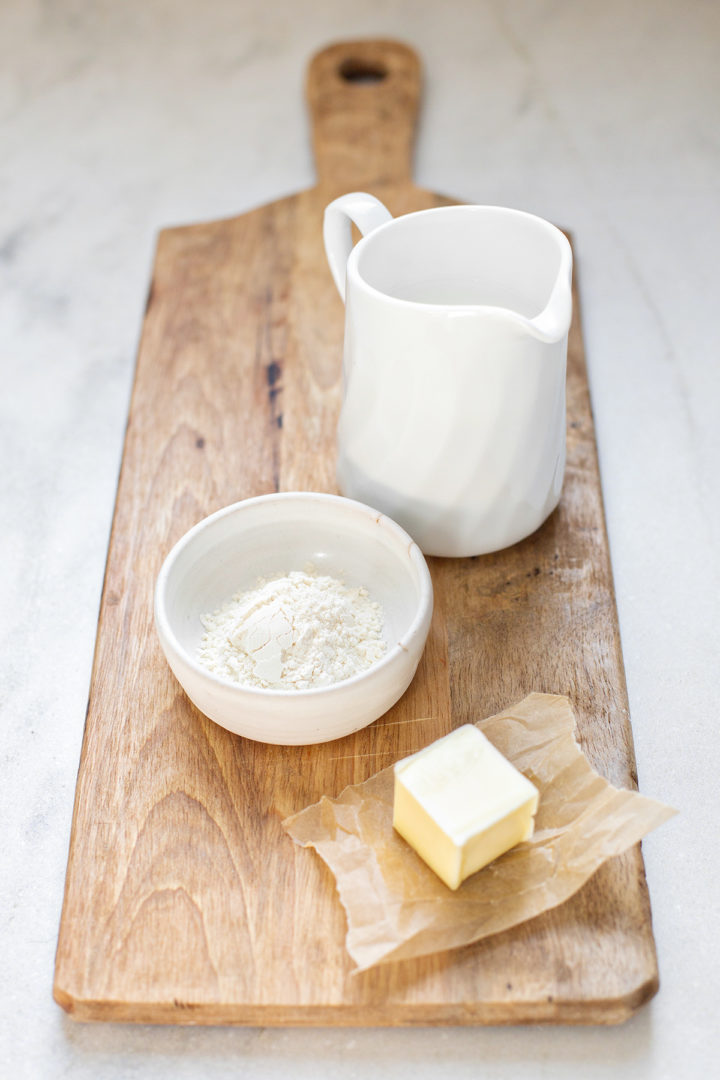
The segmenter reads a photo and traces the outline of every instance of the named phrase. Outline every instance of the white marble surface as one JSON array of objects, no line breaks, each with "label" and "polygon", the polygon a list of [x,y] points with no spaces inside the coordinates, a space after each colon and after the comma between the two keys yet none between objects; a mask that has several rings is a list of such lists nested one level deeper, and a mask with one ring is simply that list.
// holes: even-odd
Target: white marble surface
[{"label": "white marble surface", "polygon": [[[2,691],[0,1076],[42,1078],[349,1077],[622,1078],[669,1080],[710,1076],[720,1057],[717,1025],[719,946],[717,830],[718,611],[720,336],[717,308],[720,237],[720,6],[710,0],[493,2],[408,0],[279,0],[3,0],[0,10],[0,183],[1,531]],[[426,93],[415,165],[419,183],[472,201],[502,203],[532,210],[573,228],[641,789],[679,807],[681,814],[644,843],[661,971],[661,993],[629,1023],[616,1029],[194,1030],[74,1024],[53,1004],[50,991],[71,813],[103,572],[136,346],[158,227],[229,215],[311,184],[314,177],[301,90],[305,62],[316,48],[339,36],[399,36],[419,48],[426,64]]]}]

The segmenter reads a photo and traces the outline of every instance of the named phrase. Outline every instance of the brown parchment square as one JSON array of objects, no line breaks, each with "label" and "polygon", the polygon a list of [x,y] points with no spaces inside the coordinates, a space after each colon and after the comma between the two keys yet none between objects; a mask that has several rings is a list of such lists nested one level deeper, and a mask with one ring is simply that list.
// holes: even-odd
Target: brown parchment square
[{"label": "brown parchment square", "polygon": [[510,708],[475,725],[541,791],[534,835],[465,881],[456,892],[449,889],[392,827],[394,768],[386,768],[363,783],[347,787],[337,798],[323,798],[282,823],[296,844],[314,848],[333,873],[348,922],[346,946],[359,971],[382,963],[459,947],[507,929],[562,903],[574,894],[608,858],[621,854],[676,811],[635,791],[616,788],[594,771],[574,737],[575,720],[567,697],[533,693]]}]

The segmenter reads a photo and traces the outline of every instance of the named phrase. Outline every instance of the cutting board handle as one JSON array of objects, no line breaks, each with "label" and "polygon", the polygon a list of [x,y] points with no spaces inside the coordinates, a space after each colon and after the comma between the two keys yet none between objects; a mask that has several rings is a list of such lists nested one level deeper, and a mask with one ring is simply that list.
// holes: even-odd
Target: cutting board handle
[{"label": "cutting board handle", "polygon": [[307,97],[311,115],[314,151],[319,183],[333,194],[385,184],[403,183],[411,179],[412,149],[421,88],[421,67],[418,55],[408,46],[396,41],[375,39],[340,42],[325,48],[314,56],[308,68]]}]

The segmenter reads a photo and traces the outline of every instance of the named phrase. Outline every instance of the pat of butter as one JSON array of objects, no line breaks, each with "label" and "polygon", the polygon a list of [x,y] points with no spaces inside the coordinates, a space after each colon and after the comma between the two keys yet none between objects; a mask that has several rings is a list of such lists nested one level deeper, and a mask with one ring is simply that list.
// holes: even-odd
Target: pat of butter
[{"label": "pat of butter", "polygon": [[395,764],[394,809],[393,826],[451,889],[457,889],[463,880],[514,846],[532,836],[539,795],[535,786],[514,767],[475,726],[469,724],[458,728],[420,751]]}]

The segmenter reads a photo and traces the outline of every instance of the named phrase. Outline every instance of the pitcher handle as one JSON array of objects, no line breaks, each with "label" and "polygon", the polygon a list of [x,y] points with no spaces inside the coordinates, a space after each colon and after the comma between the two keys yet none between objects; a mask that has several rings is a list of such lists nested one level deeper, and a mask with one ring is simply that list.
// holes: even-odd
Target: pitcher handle
[{"label": "pitcher handle", "polygon": [[353,247],[351,224],[355,224],[364,236],[386,222],[392,220],[392,216],[383,203],[370,194],[362,192],[351,192],[336,199],[325,208],[323,233],[326,254],[332,275],[341,297],[345,301],[346,264]]}]

